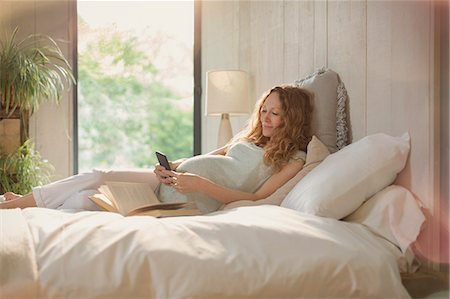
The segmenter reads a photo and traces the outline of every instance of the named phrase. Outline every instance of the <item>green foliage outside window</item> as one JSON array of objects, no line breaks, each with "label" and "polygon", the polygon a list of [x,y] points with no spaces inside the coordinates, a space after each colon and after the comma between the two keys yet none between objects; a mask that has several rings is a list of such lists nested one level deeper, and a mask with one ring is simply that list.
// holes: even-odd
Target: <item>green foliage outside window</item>
[{"label": "green foliage outside window", "polygon": [[193,143],[193,116],[191,107],[186,108],[181,104],[181,96],[163,82],[160,72],[152,60],[151,54],[159,49],[143,49],[137,38],[116,32],[112,32],[93,39],[79,53],[79,104],[78,108],[79,120],[79,167],[81,171],[97,167],[105,168],[118,167],[152,167],[156,162],[155,149],[166,153],[171,160],[192,155]]}]

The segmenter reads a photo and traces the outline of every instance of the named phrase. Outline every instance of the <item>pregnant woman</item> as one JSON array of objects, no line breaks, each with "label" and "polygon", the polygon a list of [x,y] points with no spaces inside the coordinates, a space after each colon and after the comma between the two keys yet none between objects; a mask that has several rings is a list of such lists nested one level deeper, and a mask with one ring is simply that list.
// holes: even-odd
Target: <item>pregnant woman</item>
[{"label": "pregnant woman", "polygon": [[169,163],[172,170],[166,170],[162,165],[156,165],[153,173],[145,170],[132,172],[116,171],[94,171],[77,175],[43,186],[34,187],[32,193],[23,196],[9,192],[4,194],[6,202],[0,203],[0,208],[44,207],[58,209],[72,208],[88,210],[98,209],[87,197],[97,192],[97,188],[105,182],[110,181],[149,182],[161,202],[181,202],[194,201],[203,214],[219,209],[224,204],[239,200],[258,200],[269,196],[301,170],[305,161],[307,145],[311,138],[310,128],[313,97],[306,89],[290,86],[278,86],[271,89],[258,101],[246,130],[227,145],[211,153]]}]

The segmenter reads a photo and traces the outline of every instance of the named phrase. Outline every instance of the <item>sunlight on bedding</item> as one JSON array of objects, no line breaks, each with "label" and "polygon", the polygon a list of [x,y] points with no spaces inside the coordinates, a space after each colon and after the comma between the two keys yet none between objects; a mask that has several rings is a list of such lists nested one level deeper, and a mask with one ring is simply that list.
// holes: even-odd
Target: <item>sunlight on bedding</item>
[{"label": "sunlight on bedding", "polygon": [[35,261],[29,261],[29,266],[37,264],[41,291],[51,298],[64,294],[65,298],[81,298],[118,297],[132,294],[137,297],[177,298],[182,297],[211,297],[232,298],[245,296],[254,298],[304,295],[308,297],[369,297],[378,298],[395,297],[399,298],[408,297],[405,289],[401,286],[398,264],[403,258],[401,252],[393,244],[370,233],[364,226],[305,214],[281,207],[265,205],[252,207],[242,207],[201,216],[157,219],[152,217],[123,217],[117,214],[102,212],[85,212],[73,213],[37,208],[26,209],[19,213],[35,249]]}]

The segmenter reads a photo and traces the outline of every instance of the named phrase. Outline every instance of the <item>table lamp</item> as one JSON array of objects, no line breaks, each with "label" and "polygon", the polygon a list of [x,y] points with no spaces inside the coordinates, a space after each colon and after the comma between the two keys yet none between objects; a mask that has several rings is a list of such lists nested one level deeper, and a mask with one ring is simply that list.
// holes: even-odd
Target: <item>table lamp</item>
[{"label": "table lamp", "polygon": [[207,72],[206,85],[206,115],[208,116],[221,115],[221,119],[218,136],[218,147],[224,146],[233,136],[231,125],[229,118],[230,115],[244,115],[250,113],[248,79],[248,73],[238,70],[219,70]]}]

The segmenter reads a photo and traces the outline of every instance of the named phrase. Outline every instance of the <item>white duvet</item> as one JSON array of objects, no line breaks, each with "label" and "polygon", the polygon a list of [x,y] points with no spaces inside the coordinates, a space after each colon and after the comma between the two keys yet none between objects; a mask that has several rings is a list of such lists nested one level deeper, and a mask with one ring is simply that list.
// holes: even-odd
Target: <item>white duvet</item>
[{"label": "white duvet", "polygon": [[[190,298],[194,297],[211,298],[237,298],[241,297],[268,298],[309,298],[316,297],[398,298],[409,297],[401,282],[398,266],[400,251],[390,243],[372,234],[361,225],[308,215],[277,206],[256,206],[238,208],[203,216],[158,219],[151,217],[123,217],[117,214],[102,212],[86,212],[72,213],[36,208],[24,209],[21,214],[29,229],[29,238],[34,247],[28,258],[30,268],[38,266],[37,281],[38,288],[34,297],[49,298]],[[15,225],[0,212],[1,230],[8,230]],[[4,233],[0,233],[2,248],[7,248]],[[15,294],[19,295],[22,290],[18,287]]]}]

